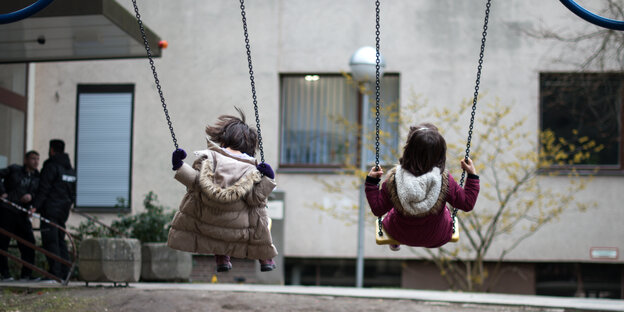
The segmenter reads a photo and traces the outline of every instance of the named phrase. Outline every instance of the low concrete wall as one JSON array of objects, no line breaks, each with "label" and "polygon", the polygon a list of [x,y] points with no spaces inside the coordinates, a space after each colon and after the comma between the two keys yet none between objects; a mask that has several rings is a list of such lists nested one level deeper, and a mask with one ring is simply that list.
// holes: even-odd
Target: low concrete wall
[{"label": "low concrete wall", "polygon": [[98,238],[96,239],[87,239],[81,242],[79,253],[79,273],[82,280],[89,282],[138,282],[141,271],[141,247],[140,243],[137,239],[115,238]]},{"label": "low concrete wall", "polygon": [[179,251],[170,248],[164,243],[144,243],[141,248],[142,261],[141,272],[141,279],[147,281],[188,281],[192,270],[192,258],[191,253]]}]

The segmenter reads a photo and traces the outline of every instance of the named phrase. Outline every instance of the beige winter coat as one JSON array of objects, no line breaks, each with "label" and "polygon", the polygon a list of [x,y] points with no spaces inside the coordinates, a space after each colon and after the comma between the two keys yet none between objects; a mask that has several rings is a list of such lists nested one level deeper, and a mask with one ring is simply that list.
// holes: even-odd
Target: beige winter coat
[{"label": "beige winter coat", "polygon": [[175,178],[187,187],[187,191],[173,220],[168,237],[168,246],[174,249],[190,252],[205,254],[227,255],[238,258],[259,259],[269,259],[277,256],[277,250],[272,243],[266,206],[268,196],[276,186],[274,180],[262,175],[256,168],[255,159],[244,159],[230,154],[208,139],[208,150],[196,152],[197,158],[192,167],[185,164],[177,170]]}]

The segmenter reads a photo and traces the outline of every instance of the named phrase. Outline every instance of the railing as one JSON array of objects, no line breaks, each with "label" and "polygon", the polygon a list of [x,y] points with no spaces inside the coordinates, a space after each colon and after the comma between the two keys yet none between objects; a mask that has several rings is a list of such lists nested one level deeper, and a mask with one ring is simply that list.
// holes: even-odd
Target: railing
[{"label": "railing", "polygon": [[[76,246],[73,238],[69,232],[64,228],[34,212],[32,216],[60,230],[66,234],[72,246],[72,260],[69,261],[58,256],[50,252],[27,241],[20,237],[1,228],[0,229],[0,235],[4,235],[14,239],[19,243],[44,254],[53,260],[58,262],[62,265],[66,266],[70,268],[65,278],[62,279],[40,268],[33,264],[26,262],[15,256],[10,254],[4,250],[0,250],[0,254],[9,258],[41,274],[46,277],[54,280],[64,285],[67,285],[75,266],[76,260]],[[0,200],[7,205],[0,205],[5,209],[15,209],[22,212],[29,213],[29,210],[1,197]]]}]

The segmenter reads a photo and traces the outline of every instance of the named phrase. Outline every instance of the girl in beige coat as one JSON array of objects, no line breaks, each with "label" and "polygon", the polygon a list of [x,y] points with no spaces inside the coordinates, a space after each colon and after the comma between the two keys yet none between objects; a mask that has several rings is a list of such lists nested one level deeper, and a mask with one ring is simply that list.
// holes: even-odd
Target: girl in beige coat
[{"label": "girl in beige coat", "polygon": [[226,115],[220,116],[215,126],[206,127],[208,149],[195,152],[197,158],[191,167],[182,161],[187,155],[181,148],[174,151],[172,158],[173,170],[177,171],[174,178],[187,187],[187,191],[173,220],[168,237],[168,246],[174,249],[203,254],[216,254],[217,271],[222,272],[231,270],[230,257],[256,259],[260,261],[262,271],[272,271],[276,266],[272,259],[278,254],[272,242],[269,226],[270,220],[267,215],[267,198],[275,187],[274,174],[270,166],[264,163],[257,165],[254,156],[258,142],[256,130],[246,125],[243,113],[237,108],[241,117]]}]

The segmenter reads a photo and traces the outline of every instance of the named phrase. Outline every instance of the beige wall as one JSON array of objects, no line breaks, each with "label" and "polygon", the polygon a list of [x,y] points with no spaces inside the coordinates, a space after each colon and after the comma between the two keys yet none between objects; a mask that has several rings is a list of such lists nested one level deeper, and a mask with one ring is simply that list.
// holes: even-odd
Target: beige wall
[{"label": "beige wall", "polygon": [[[155,0],[139,4],[144,22],[170,44],[156,64],[180,146],[190,152],[204,148],[204,126],[215,121],[218,115],[234,112],[233,105],[243,107],[252,123],[253,114],[248,74],[238,4],[222,0],[203,5],[192,0],[174,1]],[[357,0],[335,1],[274,0],[270,1],[251,1],[246,4],[266,157],[267,162],[278,168],[279,138],[279,73],[336,73],[349,70],[348,59],[359,47],[374,44],[374,8],[371,2]],[[412,93],[419,94],[432,106],[452,108],[472,95],[483,17],[484,1],[401,1],[383,2],[381,47],[387,63],[386,72],[400,73],[402,105],[406,105]],[[135,101],[132,194],[134,211],[141,211],[141,197],[150,190],[155,191],[165,205],[176,207],[185,189],[171,178],[170,157],[173,147],[146,59],[130,60],[53,63],[36,64],[34,148],[47,151],[47,141],[52,137],[65,138],[73,162],[75,127],[76,85],[83,83],[132,83],[136,85]],[[540,71],[565,71],[576,67],[553,62],[561,55],[571,56],[583,52],[567,50],[552,42],[533,39],[523,34],[524,30],[543,26],[560,32],[593,27],[575,17],[557,2],[512,0],[493,3],[481,89],[485,103],[498,99],[512,105],[514,118],[527,118],[524,131],[536,133],[538,129],[538,75]],[[569,213],[561,217],[560,222],[544,229],[508,256],[512,260],[550,260],[589,261],[589,248],[593,246],[612,246],[624,251],[624,228],[619,226],[624,216],[621,206],[624,177],[595,177],[588,190],[579,195],[580,199],[598,201],[595,211],[582,214]],[[357,204],[357,190],[339,197],[325,193],[318,179],[335,180],[343,176],[283,173],[278,170],[278,187],[286,193],[285,252],[286,256],[356,257],[356,226],[312,207],[313,203],[339,203],[341,208]],[[374,244],[372,222],[368,222],[365,252],[368,257],[416,258],[424,256],[422,252],[405,248],[397,254]],[[488,256],[493,258],[507,239],[501,238]],[[476,209],[486,209],[489,203],[481,198]],[[557,187],[562,178],[549,178],[547,182]],[[411,116],[420,121],[428,116]],[[121,3],[131,11],[129,3]],[[72,217],[72,224],[80,219]]]}]

